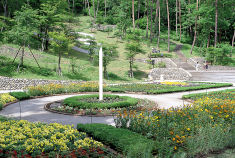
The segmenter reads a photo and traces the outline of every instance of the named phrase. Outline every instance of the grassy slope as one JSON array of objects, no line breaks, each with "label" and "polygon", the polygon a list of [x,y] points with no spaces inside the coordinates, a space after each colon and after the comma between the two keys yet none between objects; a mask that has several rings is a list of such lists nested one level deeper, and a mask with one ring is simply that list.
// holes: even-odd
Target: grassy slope
[{"label": "grassy slope", "polygon": [[[36,55],[40,65],[44,70],[42,71],[37,68],[37,66],[32,57],[25,58],[24,65],[25,63],[26,67],[20,74],[16,73],[16,69],[17,65],[12,65],[11,62],[14,56],[14,53],[4,52],[1,53],[0,56],[4,56],[10,58],[9,62],[6,58],[0,58],[0,65],[1,63],[0,71],[0,75],[18,78],[30,78],[51,79],[66,80],[70,79],[75,80],[98,80],[98,67],[94,66],[90,63],[87,55],[82,53],[71,51],[69,55],[65,55],[62,59],[62,65],[63,77],[58,77],[55,72],[57,65],[58,56],[47,52],[41,52],[33,49],[34,54]],[[90,32],[89,25],[89,17],[81,16],[83,17],[78,17],[80,22],[75,24],[71,24],[69,25],[78,31],[94,34],[98,42],[103,41],[118,46],[119,58],[116,60],[111,62],[108,68],[108,72],[111,73],[109,80],[106,80],[106,82],[133,82],[142,81],[146,78],[148,73],[150,70],[149,65],[145,63],[135,62],[136,67],[135,74],[135,78],[133,79],[128,78],[129,63],[126,57],[125,52],[125,47],[126,41],[122,41],[114,37],[113,36],[113,32],[110,33],[97,31],[95,32]],[[152,47],[156,47],[156,40],[151,44],[147,42],[142,43],[143,47],[147,54],[141,55],[137,55],[135,59],[147,58],[149,52],[151,51]],[[72,75],[69,56],[74,56],[76,59],[76,67],[77,73]],[[162,39],[160,43],[160,48],[163,53],[167,51],[167,42],[164,42]],[[17,50],[18,46],[9,44],[7,45],[13,47]],[[171,46],[171,50],[174,50],[175,46],[173,43]],[[19,62],[19,58],[17,58],[16,63]],[[162,36],[165,36],[164,32]],[[49,72],[49,75],[46,73]]]}]

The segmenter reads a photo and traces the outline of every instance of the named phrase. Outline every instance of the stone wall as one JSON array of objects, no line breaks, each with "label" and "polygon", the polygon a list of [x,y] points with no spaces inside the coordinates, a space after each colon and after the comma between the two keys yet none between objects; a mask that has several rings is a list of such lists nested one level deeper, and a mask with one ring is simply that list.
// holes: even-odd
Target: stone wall
[{"label": "stone wall", "polygon": [[[205,59],[200,57],[196,57],[192,58],[188,59],[188,60],[187,62],[191,65],[195,67],[195,66],[198,61],[200,65],[199,67],[199,71],[205,71]],[[235,70],[235,67],[228,66],[212,65],[208,65],[208,71],[212,71],[227,70]]]},{"label": "stone wall", "polygon": [[61,84],[78,83],[82,81],[74,81],[58,80],[49,80],[33,79],[21,79],[5,77],[0,77],[0,90],[20,90],[24,89],[29,86],[43,85],[48,84],[52,84],[52,83],[57,84]]},{"label": "stone wall", "polygon": [[[157,65],[157,63],[162,62],[164,62],[166,64],[166,68],[177,68],[177,65],[169,58],[150,58],[153,60],[155,60],[155,65]],[[149,59],[137,59],[134,61],[141,62],[148,63],[148,61]]]},{"label": "stone wall", "polygon": [[161,76],[163,75],[164,80],[190,80],[192,76],[190,73],[181,68],[156,68],[152,70],[151,71],[149,75],[149,79],[154,81],[155,80],[160,80]]}]

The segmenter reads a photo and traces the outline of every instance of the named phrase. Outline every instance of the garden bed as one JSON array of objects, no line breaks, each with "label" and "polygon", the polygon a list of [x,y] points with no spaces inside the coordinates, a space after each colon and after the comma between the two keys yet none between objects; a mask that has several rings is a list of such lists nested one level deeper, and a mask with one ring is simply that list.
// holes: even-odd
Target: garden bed
[{"label": "garden bed", "polygon": [[100,117],[109,116],[113,116],[117,115],[118,112],[124,110],[128,111],[132,110],[141,111],[144,109],[148,108],[149,109],[157,109],[158,107],[156,103],[152,101],[140,99],[138,99],[138,104],[135,106],[128,107],[122,108],[114,108],[106,109],[108,108],[102,109],[81,109],[75,108],[68,106],[63,105],[63,100],[50,103],[49,103],[44,106],[45,110],[55,113],[67,115],[82,116],[93,116]]},{"label": "garden bed", "polygon": [[109,151],[105,148],[103,144],[88,137],[87,137],[86,133],[80,132],[75,129],[71,126],[67,125],[66,126],[56,123],[50,124],[36,123],[32,123],[23,120],[19,121],[3,119],[0,119],[0,157],[6,158],[9,157],[101,157],[109,155]]}]

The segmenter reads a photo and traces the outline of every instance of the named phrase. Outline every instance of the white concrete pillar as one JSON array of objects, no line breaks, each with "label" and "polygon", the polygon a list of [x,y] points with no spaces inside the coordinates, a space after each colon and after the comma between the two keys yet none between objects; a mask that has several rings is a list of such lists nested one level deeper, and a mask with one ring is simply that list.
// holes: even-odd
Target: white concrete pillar
[{"label": "white concrete pillar", "polygon": [[103,55],[102,48],[101,46],[99,53],[99,99],[100,101],[103,100]]}]

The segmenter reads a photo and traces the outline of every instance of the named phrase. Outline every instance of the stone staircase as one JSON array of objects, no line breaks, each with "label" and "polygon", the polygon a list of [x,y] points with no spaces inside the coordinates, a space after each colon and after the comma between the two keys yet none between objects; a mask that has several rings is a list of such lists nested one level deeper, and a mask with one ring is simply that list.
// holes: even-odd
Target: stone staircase
[{"label": "stone staircase", "polygon": [[177,54],[178,58],[176,59],[172,59],[175,64],[176,64],[178,68],[183,68],[185,70],[195,70],[195,67],[194,67],[187,62],[187,59],[181,51],[183,45],[177,44],[175,50],[173,51]]}]

